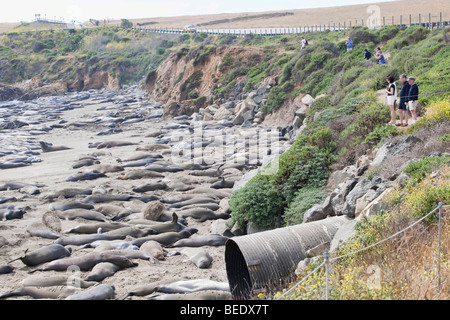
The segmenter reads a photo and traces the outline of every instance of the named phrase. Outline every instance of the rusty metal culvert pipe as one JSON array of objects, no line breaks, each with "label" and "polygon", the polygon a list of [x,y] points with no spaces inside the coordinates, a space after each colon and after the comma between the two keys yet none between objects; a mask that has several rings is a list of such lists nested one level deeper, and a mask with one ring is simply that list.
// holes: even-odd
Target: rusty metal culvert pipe
[{"label": "rusty metal culvert pipe", "polygon": [[332,239],[339,228],[351,219],[345,216],[336,216],[313,222],[241,236],[228,239],[225,246],[225,256],[226,270],[232,296],[234,300],[245,300],[249,298],[253,290],[263,288],[269,285],[280,284],[293,272],[300,261],[306,258],[306,251]]}]

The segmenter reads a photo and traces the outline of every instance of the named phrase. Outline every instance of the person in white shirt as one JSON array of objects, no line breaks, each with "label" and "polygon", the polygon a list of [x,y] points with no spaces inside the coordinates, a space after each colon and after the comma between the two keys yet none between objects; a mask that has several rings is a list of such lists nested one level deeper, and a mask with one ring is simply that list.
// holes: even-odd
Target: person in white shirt
[{"label": "person in white shirt", "polygon": [[386,79],[389,84],[389,86],[387,90],[386,89],[387,99],[387,104],[389,105],[391,116],[391,121],[388,123],[395,125],[396,123],[396,115],[395,106],[397,99],[397,88],[396,86],[394,77],[391,75],[387,75]]},{"label": "person in white shirt", "polygon": [[305,49],[305,48],[307,44],[307,42],[305,38],[303,37],[302,36],[301,45],[301,49]]}]

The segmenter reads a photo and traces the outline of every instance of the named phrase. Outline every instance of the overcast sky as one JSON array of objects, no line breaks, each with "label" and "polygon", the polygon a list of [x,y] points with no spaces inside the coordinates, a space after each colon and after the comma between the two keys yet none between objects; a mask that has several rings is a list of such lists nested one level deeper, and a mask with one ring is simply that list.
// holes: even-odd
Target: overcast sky
[{"label": "overcast sky", "polygon": [[5,2],[0,11],[0,22],[9,22],[30,21],[34,19],[36,14],[41,14],[41,17],[82,21],[86,21],[92,18],[101,20],[105,19],[142,18],[205,14],[251,12],[310,8],[382,2],[377,0],[342,0],[338,1],[326,0],[224,0],[217,1],[207,0],[84,0],[13,0]]}]

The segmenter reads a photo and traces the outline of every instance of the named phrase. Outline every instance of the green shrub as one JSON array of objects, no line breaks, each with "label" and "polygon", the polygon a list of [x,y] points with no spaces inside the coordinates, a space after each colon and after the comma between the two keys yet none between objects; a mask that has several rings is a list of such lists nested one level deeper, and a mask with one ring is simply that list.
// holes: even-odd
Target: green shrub
[{"label": "green shrub", "polygon": [[407,167],[402,170],[410,176],[410,181],[409,185],[412,186],[418,183],[424,179],[426,175],[446,165],[450,164],[450,156],[436,157],[430,157],[422,156],[420,160],[410,163]]},{"label": "green shrub", "polygon": [[368,134],[363,142],[365,144],[373,145],[377,144],[380,140],[394,136],[398,134],[399,134],[399,132],[395,126],[387,124],[383,125],[377,125],[373,130],[373,131]]},{"label": "green shrub", "polygon": [[234,192],[230,200],[230,209],[232,213],[232,219],[239,227],[244,229],[248,222],[250,221],[258,227],[267,228],[267,227],[271,228],[275,227],[277,219],[281,214],[283,203],[278,187],[270,182],[268,177],[258,174],[246,184],[246,186],[239,190]]},{"label": "green shrub", "polygon": [[327,196],[323,189],[317,188],[301,188],[295,195],[292,201],[288,206],[285,211],[283,215],[283,220],[286,225],[292,225],[299,224],[303,222],[303,216],[306,211],[316,204],[319,204],[323,202]]}]

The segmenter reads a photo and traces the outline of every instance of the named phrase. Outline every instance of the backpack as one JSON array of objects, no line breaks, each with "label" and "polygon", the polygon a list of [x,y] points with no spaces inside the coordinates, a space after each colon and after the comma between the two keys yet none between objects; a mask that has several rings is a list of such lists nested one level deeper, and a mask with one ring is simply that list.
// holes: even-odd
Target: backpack
[{"label": "backpack", "polygon": [[309,40],[305,39],[305,45],[308,45],[308,41]]}]

